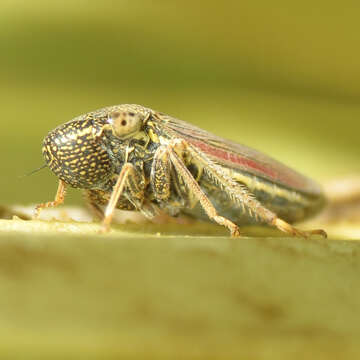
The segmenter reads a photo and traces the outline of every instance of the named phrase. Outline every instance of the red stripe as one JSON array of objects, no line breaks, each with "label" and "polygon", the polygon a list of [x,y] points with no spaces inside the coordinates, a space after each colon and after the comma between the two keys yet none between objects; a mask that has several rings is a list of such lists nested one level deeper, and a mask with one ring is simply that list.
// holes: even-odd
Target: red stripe
[{"label": "red stripe", "polygon": [[263,173],[272,178],[276,178],[277,173],[271,169],[260,164],[252,160],[247,158],[241,157],[235,154],[207,144],[203,142],[199,142],[191,140],[190,142],[203,151],[207,154],[211,155],[217,158],[233,163],[238,164],[246,168],[254,169],[261,173]]},{"label": "red stripe", "polygon": [[203,142],[199,142],[191,140],[189,141],[205,153],[210,155],[216,158],[229,163],[238,165],[249,172],[253,172],[255,175],[262,176],[262,175],[277,182],[280,182],[290,187],[294,187],[300,190],[307,191],[311,193],[320,193],[320,190],[315,187],[307,181],[300,175],[294,176],[287,168],[287,172],[282,174],[272,168],[270,168],[267,166],[262,166],[262,164],[251,159],[239,156],[235,154],[210,145]]}]

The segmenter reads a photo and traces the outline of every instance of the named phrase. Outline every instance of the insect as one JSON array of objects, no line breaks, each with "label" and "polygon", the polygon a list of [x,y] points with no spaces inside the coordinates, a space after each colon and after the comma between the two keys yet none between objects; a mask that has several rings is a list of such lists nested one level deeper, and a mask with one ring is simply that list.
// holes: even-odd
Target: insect
[{"label": "insect", "polygon": [[304,237],[314,234],[327,236],[324,230],[302,231],[289,224],[312,216],[324,206],[325,199],[321,189],[316,183],[273,159],[257,151],[231,141],[223,139],[185,122],[143,106],[131,104],[123,104],[108,107],[79,116],[53,130],[45,137],[42,150],[47,165],[60,180],[55,200],[37,205],[34,217],[39,217],[41,209],[59,205],[64,202],[66,186],[83,189],[88,205],[103,222],[103,231],[109,231],[115,208],[140,211],[150,219],[161,211],[173,216],[184,214],[195,218],[214,222],[227,228],[232,236],[240,236],[239,226],[253,224],[267,224],[287,233]]}]

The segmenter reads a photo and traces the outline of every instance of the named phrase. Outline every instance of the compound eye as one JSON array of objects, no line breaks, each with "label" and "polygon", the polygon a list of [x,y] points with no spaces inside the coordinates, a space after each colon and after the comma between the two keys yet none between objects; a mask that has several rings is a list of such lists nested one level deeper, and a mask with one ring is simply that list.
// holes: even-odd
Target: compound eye
[{"label": "compound eye", "polygon": [[109,121],[112,125],[115,135],[122,138],[132,135],[140,130],[143,122],[143,118],[141,114],[133,112],[124,112],[116,111],[110,114]]}]

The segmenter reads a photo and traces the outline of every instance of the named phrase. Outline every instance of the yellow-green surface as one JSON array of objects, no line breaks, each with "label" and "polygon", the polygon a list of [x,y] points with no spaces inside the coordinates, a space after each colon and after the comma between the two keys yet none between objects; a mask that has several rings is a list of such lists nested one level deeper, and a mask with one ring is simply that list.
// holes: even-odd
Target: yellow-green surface
[{"label": "yellow-green surface", "polygon": [[[0,247],[0,309],[1,327],[0,356],[5,359],[8,354],[20,359],[101,359],[105,358],[174,359],[236,359],[243,358],[266,359],[356,359],[360,351],[359,339],[359,299],[360,243],[334,240],[281,238],[251,238],[233,239],[223,236],[198,236],[207,232],[200,226],[189,226],[187,236],[157,234],[145,237],[141,231],[119,226],[108,236],[95,235],[99,226],[89,224],[33,222],[0,220],[2,231]],[[170,232],[175,230],[165,226],[164,231]],[[154,226],[153,233],[159,230]]]},{"label": "yellow-green surface", "polygon": [[[321,182],[344,175],[360,173],[359,150],[360,110],[360,49],[358,45],[360,5],[355,1],[336,2],[320,1],[186,1],[41,1],[2,0],[0,4],[0,205],[35,203],[53,199],[57,179],[46,170],[30,177],[18,178],[42,164],[41,143],[44,135],[58,125],[82,113],[117,103],[139,103],[191,122],[218,134],[249,145],[273,156]],[[0,358],[38,359],[169,358],[210,358],[283,359],[357,359],[360,355],[358,340],[360,334],[359,249],[359,238],[359,226],[344,219],[341,226],[321,224],[330,230],[331,240],[312,239],[308,240],[279,237],[260,237],[256,230],[251,238],[230,240],[222,228],[206,225],[152,225],[146,224],[118,225],[115,232],[103,238],[95,234],[96,224],[0,220]],[[81,204],[79,192],[71,191],[66,203]]]}]

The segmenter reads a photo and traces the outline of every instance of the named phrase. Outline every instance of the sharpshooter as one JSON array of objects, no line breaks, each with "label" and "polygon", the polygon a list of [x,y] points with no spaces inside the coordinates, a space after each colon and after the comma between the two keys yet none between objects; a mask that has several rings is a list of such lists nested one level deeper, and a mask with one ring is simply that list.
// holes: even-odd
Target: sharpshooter
[{"label": "sharpshooter", "polygon": [[223,139],[194,126],[164,114],[139,105],[124,104],[103,108],[78,117],[54,129],[44,139],[43,152],[47,165],[59,178],[58,190],[54,201],[40,204],[36,207],[36,218],[42,208],[58,206],[64,201],[66,186],[84,189],[87,201],[94,213],[103,220],[104,231],[109,230],[115,208],[140,211],[150,218],[163,211],[173,216],[184,214],[200,219],[213,221],[228,228],[232,236],[239,236],[239,226],[253,224],[268,224],[293,235],[306,236],[313,234],[326,235],[324,230],[300,231],[289,224],[313,216],[323,207],[325,200],[320,187],[309,179],[265,155],[242,145]]}]

